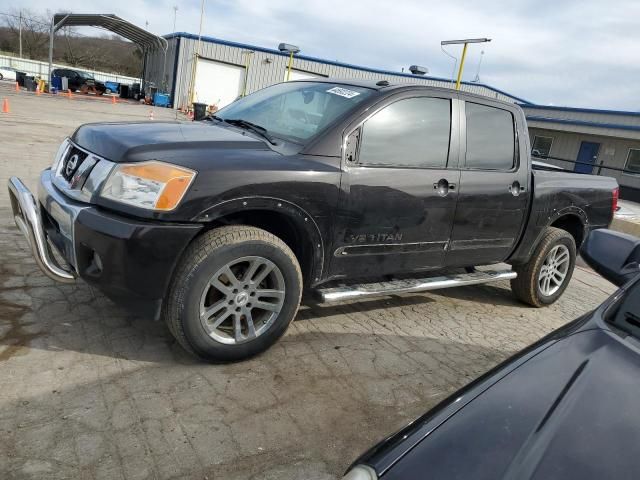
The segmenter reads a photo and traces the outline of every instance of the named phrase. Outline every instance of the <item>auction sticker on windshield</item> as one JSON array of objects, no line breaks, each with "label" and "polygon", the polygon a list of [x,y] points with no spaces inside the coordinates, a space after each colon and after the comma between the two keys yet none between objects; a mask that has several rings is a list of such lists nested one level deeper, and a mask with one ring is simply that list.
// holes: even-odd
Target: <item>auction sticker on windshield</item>
[{"label": "auction sticker on windshield", "polygon": [[356,96],[360,95],[360,92],[353,91],[345,88],[338,87],[334,87],[328,90],[327,89],[327,93],[331,93],[337,95],[347,98],[352,98]]}]

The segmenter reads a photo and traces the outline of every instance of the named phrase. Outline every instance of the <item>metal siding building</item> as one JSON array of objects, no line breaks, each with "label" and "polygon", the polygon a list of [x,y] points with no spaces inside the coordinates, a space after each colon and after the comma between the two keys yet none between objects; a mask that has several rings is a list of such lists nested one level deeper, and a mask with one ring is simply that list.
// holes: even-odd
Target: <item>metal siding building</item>
[{"label": "metal siding building", "polygon": [[[628,168],[629,152],[640,148],[640,113],[560,107],[540,106],[484,84],[463,82],[462,90],[497,99],[520,104],[527,117],[532,147],[537,137],[544,137],[550,143],[549,158],[544,160],[567,169],[579,169],[577,165],[559,160],[580,161],[583,143],[591,144],[597,154],[590,157],[594,165],[592,172],[615,177],[620,184],[622,197],[640,199],[640,174],[618,172],[603,167]],[[231,79],[233,96],[220,103],[221,107],[241,93],[247,94],[285,80],[289,56],[277,50],[254,46],[202,36],[198,64],[207,64],[220,70],[212,70],[202,82],[208,85],[222,83],[214,72],[227,70],[233,73]],[[148,56],[144,79],[152,82],[162,90],[170,93],[174,108],[188,107],[191,87],[198,102],[203,100],[198,98],[197,82],[202,68],[193,80],[195,55],[198,45],[198,36],[186,33],[174,33],[165,37],[168,41],[168,53],[158,52]],[[387,80],[393,83],[416,83],[453,89],[454,83],[448,79],[375,69],[301,55],[295,55],[293,63],[293,77],[320,76],[340,79]],[[209,97],[209,103],[216,103],[217,96]],[[588,165],[584,169],[591,171]]]},{"label": "metal siding building", "polygon": [[621,187],[621,195],[626,198],[640,200],[640,174],[626,173],[605,168],[630,169],[629,160],[634,151],[638,151],[633,155],[640,155],[640,113],[617,111],[529,105],[522,105],[527,118],[532,148],[535,148],[536,138],[541,137],[551,142],[550,149],[544,153],[550,157],[543,161],[568,169],[578,168],[578,166],[558,159],[574,161],[581,159],[581,149],[585,143],[596,145],[593,172],[616,178]]},{"label": "metal siding building", "polygon": [[[242,68],[248,67],[245,86],[247,94],[273,84],[282,82],[285,78],[289,56],[277,50],[259,47],[202,36],[199,59],[208,60]],[[194,68],[195,53],[198,45],[198,36],[185,33],[176,33],[165,36],[169,44],[166,60],[162,52],[149,56],[144,78],[163,90],[171,93],[174,107],[187,107]],[[453,88],[454,83],[449,79],[392,72],[325,60],[303,55],[295,55],[293,65],[293,71],[313,75],[343,79],[376,80],[387,80],[393,83],[419,83],[438,87]],[[478,83],[463,83],[462,90],[502,100],[527,104],[527,101],[486,85]],[[247,59],[247,52],[252,52]]]}]

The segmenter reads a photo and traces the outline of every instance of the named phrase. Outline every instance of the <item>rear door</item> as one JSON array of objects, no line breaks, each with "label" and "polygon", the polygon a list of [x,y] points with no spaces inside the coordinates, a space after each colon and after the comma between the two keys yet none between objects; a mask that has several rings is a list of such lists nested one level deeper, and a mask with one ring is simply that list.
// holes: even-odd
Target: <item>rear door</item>
[{"label": "rear door", "polygon": [[574,167],[574,171],[578,173],[584,173],[591,174],[597,159],[600,147],[599,143],[583,141],[581,144],[577,159],[577,162]]},{"label": "rear door", "polygon": [[331,267],[332,276],[366,277],[426,270],[442,266],[455,210],[459,172],[456,168],[458,156],[458,112],[457,97],[454,92],[429,95],[419,90],[391,97],[372,109],[348,138],[348,143],[357,142],[356,155],[345,159],[342,181],[342,188]]},{"label": "rear door", "polygon": [[460,187],[451,240],[446,257],[446,266],[469,266],[495,263],[505,260],[513,249],[520,235],[526,219],[529,199],[529,166],[526,155],[520,158],[519,152],[527,152],[526,139],[517,133],[516,122],[517,109],[495,102],[485,104],[464,101],[461,111],[461,168]]}]

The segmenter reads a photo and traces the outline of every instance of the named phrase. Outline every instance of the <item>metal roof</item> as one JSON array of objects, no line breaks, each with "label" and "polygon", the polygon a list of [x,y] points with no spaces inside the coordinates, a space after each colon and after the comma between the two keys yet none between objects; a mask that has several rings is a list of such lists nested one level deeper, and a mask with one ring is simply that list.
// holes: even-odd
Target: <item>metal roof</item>
[{"label": "metal roof", "polygon": [[53,20],[54,32],[65,26],[89,26],[106,29],[123,37],[147,49],[160,49],[166,51],[168,46],[167,39],[153,34],[144,29],[124,20],[117,16],[112,14],[87,14],[59,13],[54,15]]},{"label": "metal roof", "polygon": [[[454,80],[428,75],[422,75],[418,77],[413,74],[396,72],[351,64],[342,62],[327,60],[311,56],[300,54],[296,54],[295,58],[301,60],[306,60],[323,64],[370,72],[383,75],[390,75],[410,78],[418,80],[434,80],[454,84]],[[165,39],[180,38],[184,38],[206,42],[268,53],[288,57],[287,53],[280,52],[279,50],[220,39],[208,36],[200,36],[184,32],[175,32],[164,36]],[[463,81],[462,84],[466,85],[483,87],[495,92],[511,98],[522,105],[533,105],[532,102],[516,96],[484,83]]]}]

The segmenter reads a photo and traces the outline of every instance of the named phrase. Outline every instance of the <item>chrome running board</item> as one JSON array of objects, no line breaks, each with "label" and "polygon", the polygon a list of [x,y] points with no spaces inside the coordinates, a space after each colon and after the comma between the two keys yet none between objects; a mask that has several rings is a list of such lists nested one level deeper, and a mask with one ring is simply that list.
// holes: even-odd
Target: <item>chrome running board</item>
[{"label": "chrome running board", "polygon": [[316,290],[320,303],[333,303],[342,301],[389,295],[418,292],[455,287],[488,283],[503,280],[510,280],[517,277],[516,272],[509,270],[502,271],[475,271],[471,273],[447,275],[427,278],[395,280],[375,283],[359,284],[329,288],[321,288]]}]

